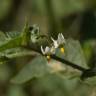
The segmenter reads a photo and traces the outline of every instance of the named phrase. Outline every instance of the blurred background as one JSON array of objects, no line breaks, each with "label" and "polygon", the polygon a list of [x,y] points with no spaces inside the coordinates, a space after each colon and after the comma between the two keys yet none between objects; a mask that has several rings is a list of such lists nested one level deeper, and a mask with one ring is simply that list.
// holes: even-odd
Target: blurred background
[{"label": "blurred background", "polygon": [[[86,60],[90,67],[92,67],[96,66],[96,0],[0,0],[0,30],[4,32],[17,31],[21,32],[23,27],[24,27],[25,21],[26,16],[30,25],[35,24],[37,24],[40,28],[40,32],[44,34],[46,34],[55,38],[57,38],[57,34],[59,33],[63,33],[65,37],[66,38],[70,38],[70,37],[80,41],[82,47],[85,54]],[[11,77],[15,74],[21,65],[19,67],[15,68],[16,66],[8,64],[2,64],[4,65],[0,65],[0,96],[73,96],[73,95],[66,94],[70,91],[74,93],[72,90],[72,86],[68,89],[64,89],[63,85],[61,84],[59,79],[55,76],[51,76],[45,77],[40,80],[34,80],[30,83],[25,84],[21,85],[11,84],[9,81]],[[78,90],[78,94],[74,94],[74,96],[90,96],[96,96],[95,90],[94,92],[87,95],[84,93],[80,93]],[[82,87],[84,88],[81,87],[82,90],[84,90],[88,91],[85,86]],[[71,83],[74,84],[74,83],[75,82]],[[77,95],[80,94],[82,95]]]}]

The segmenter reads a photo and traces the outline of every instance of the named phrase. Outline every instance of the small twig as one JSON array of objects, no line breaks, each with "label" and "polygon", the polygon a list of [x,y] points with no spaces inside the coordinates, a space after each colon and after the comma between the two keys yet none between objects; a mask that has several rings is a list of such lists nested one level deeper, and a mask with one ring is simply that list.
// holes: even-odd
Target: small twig
[{"label": "small twig", "polygon": [[[78,70],[82,72],[82,73],[86,71],[87,70],[89,69],[85,68],[84,68],[69,61],[61,58],[55,55],[51,55],[51,58],[59,61],[65,64]],[[31,47],[32,50],[41,54],[43,53],[39,50],[33,49]]]},{"label": "small twig", "polygon": [[[63,63],[64,64],[68,65],[69,66],[82,72],[81,79],[83,80],[89,77],[92,77],[96,75],[96,74],[95,70],[91,69],[88,69],[73,63],[67,60],[61,58],[55,55],[51,55],[51,58]],[[43,55],[40,49],[39,51],[38,48],[36,48],[38,49],[27,46],[23,46],[21,47],[29,49],[35,52]]]},{"label": "small twig", "polygon": [[[80,80],[83,80],[89,77],[91,77],[96,76],[96,74],[95,70],[91,69],[88,69],[73,63],[67,60],[61,58],[55,55],[51,55],[51,58],[59,61],[60,62],[61,62],[69,66],[82,72],[82,74],[80,78],[82,79]],[[34,49],[31,48],[32,50],[38,53],[42,54],[42,52],[41,51],[37,49],[38,50]]]},{"label": "small twig", "polygon": [[77,69],[82,72],[82,75],[80,76],[81,80],[85,80],[87,78],[96,76],[96,69],[94,68],[90,68],[88,69],[75,64],[64,59],[58,57],[54,55],[53,55],[50,57],[61,62],[67,65],[69,65],[69,66],[74,68]]}]

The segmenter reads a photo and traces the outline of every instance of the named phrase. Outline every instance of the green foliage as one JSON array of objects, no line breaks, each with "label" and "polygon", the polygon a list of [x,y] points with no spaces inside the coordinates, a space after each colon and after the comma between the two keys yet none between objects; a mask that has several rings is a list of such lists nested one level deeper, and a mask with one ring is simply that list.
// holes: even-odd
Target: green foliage
[{"label": "green foliage", "polygon": [[22,69],[18,75],[11,80],[12,82],[22,84],[20,83],[25,83],[27,81],[31,80],[33,78],[37,77],[41,77],[48,73],[49,68],[47,67],[47,63],[46,59],[41,56],[39,56],[34,59]]},{"label": "green foliage", "polygon": [[[29,63],[28,61],[26,65],[21,68],[20,69],[19,71],[10,81],[15,84],[23,84],[30,81],[30,82],[35,80],[36,78],[34,90],[39,90],[40,94],[40,96],[42,96],[42,92],[48,92],[47,95],[50,96],[60,96],[65,95],[72,96],[72,94],[75,96],[76,94],[80,94],[78,96],[84,96],[88,95],[91,91],[91,89],[94,89],[96,84],[95,81],[96,79],[94,78],[89,78],[84,81],[82,81],[81,82],[80,77],[82,73],[79,69],[79,71],[65,64],[60,61],[55,60],[51,58],[51,59],[48,63],[46,56],[45,57],[41,55],[40,56],[41,50],[39,49],[40,47],[39,45],[38,49],[36,54],[34,54],[33,53],[34,49],[32,45],[30,50],[27,48],[30,47],[30,44],[34,44],[33,43],[31,40],[31,35],[33,39],[35,35],[34,34],[32,35],[29,30],[29,26],[27,24],[24,29],[22,33],[16,34],[18,33],[14,34],[11,31],[10,34],[3,34],[1,31],[0,34],[1,39],[0,48],[0,60],[1,64],[4,63],[8,63],[6,62],[10,60],[10,61],[15,59],[19,57],[19,58],[27,56],[35,56],[33,59],[32,57]],[[70,39],[66,39],[66,44],[63,45],[65,49],[65,51],[63,54],[58,47],[56,50],[56,54],[54,54],[60,58],[67,60],[73,63],[78,66],[78,65],[86,69],[88,68],[88,65],[86,63],[82,49],[80,45],[79,41],[75,40],[68,38]],[[14,91],[15,92],[13,88],[13,91],[10,88],[8,94],[15,94]],[[74,92],[78,87],[78,91],[74,93]],[[19,87],[17,86],[16,92],[17,92]],[[38,46],[37,43],[34,43],[37,47]],[[15,86],[11,87],[14,88],[15,88]],[[91,86],[91,88],[87,87],[90,86]],[[38,37],[42,38],[40,36],[40,35]],[[31,31],[31,32],[35,33],[32,31]],[[53,92],[53,94],[50,93]],[[39,54],[37,54],[38,53],[39,51]],[[20,90],[22,90],[21,88]],[[22,94],[21,92],[20,94]],[[38,42],[39,44],[39,41]],[[81,89],[83,90],[80,90]]]},{"label": "green foliage", "polygon": [[[96,0],[41,0],[0,0],[0,31],[0,45],[0,96],[96,96],[96,76],[88,78],[92,73],[96,75],[96,63],[95,65],[96,57],[95,59],[96,51],[96,41],[93,37],[96,37],[95,35],[96,16],[95,12],[96,6]],[[55,40],[59,32],[63,34],[66,39],[66,44],[62,45],[64,48],[64,53],[61,52],[59,47],[56,50],[56,54],[52,55],[50,60],[47,59],[46,56],[42,55],[41,48],[40,50],[41,44],[45,49],[45,45],[50,47],[52,43],[51,39],[52,36]],[[25,16],[28,16],[29,21],[25,23],[25,19],[24,20]],[[20,32],[21,26],[26,23],[24,27]],[[82,78],[85,72],[86,77],[87,78],[83,79]],[[39,28],[36,24],[40,25],[40,34],[39,32]],[[35,25],[29,26],[28,22]],[[16,29],[20,31],[12,31]],[[89,40],[91,36],[93,40]],[[81,44],[78,40],[82,40]],[[83,47],[81,47],[82,42],[83,42]],[[84,55],[83,53],[84,50]]]},{"label": "green foliage", "polygon": [[[63,57],[61,58],[67,59],[67,60],[79,65],[84,67],[87,68],[86,60],[85,59],[83,51],[80,44],[78,40],[75,40],[71,38],[72,39],[68,38],[70,39],[66,39],[66,44],[64,45],[65,51],[64,55],[60,57]],[[60,52],[60,51],[59,50],[59,52]],[[58,56],[58,53],[57,54]]]},{"label": "green foliage", "polygon": [[12,84],[8,86],[8,90],[7,93],[8,95],[6,96],[27,96],[27,95],[24,91],[23,86],[19,85],[16,85]]},{"label": "green foliage", "polygon": [[87,86],[89,85],[82,83],[84,82],[79,81],[79,80],[78,78],[68,79],[64,79],[59,77],[55,74],[50,74],[52,75],[47,75],[38,79],[38,80],[33,81],[32,86],[33,89],[34,87],[33,91],[34,89],[34,94],[39,95],[37,96],[42,96],[42,94],[45,94],[47,96],[90,96],[92,94],[92,90],[95,90],[95,88],[91,86]]},{"label": "green foliage", "polygon": [[[36,56],[35,59],[32,60],[29,64],[24,66],[17,75],[16,77],[15,77],[11,80],[12,82],[21,84],[22,83],[27,82],[32,79],[35,78],[39,78],[45,76],[45,75],[50,73],[50,74],[54,73],[58,75],[56,76],[60,76],[62,78],[72,78],[76,77],[76,78],[80,76],[81,72],[77,71],[79,70],[74,70],[74,68],[72,68],[66,65],[61,64],[60,65],[58,61],[52,60],[48,63],[48,61],[46,60],[47,59],[41,56]],[[68,39],[67,41],[66,39],[66,43],[64,47],[65,47],[65,52],[63,55],[58,48],[56,54],[60,57],[70,61],[81,66],[86,68],[88,67],[85,61],[85,58],[84,58],[82,50],[80,45],[79,42],[72,39]]]}]

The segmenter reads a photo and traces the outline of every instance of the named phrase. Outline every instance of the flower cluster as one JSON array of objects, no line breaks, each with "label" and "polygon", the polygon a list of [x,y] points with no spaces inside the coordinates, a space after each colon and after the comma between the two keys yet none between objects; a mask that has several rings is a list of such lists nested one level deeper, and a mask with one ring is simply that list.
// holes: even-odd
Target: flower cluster
[{"label": "flower cluster", "polygon": [[44,50],[42,46],[41,45],[41,50],[42,54],[46,56],[48,60],[50,59],[50,55],[52,55],[56,53],[56,49],[59,48],[60,48],[60,50],[63,54],[64,52],[64,44],[66,43],[65,40],[65,39],[62,33],[59,33],[58,35],[58,39],[56,41],[55,39],[51,37],[51,39],[53,42],[51,47],[46,46]]}]

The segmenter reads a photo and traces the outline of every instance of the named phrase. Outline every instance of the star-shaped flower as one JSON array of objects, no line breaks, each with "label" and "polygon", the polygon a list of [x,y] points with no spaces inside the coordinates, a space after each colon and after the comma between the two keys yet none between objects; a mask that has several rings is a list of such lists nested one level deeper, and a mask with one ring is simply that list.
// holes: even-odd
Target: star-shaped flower
[{"label": "star-shaped flower", "polygon": [[59,48],[60,48],[60,50],[63,54],[65,50],[64,49],[64,45],[65,41],[64,37],[62,33],[60,33],[58,34],[58,38],[59,39],[55,40],[51,37],[51,38],[53,42],[53,45],[52,43],[50,47],[46,46],[45,49],[41,46],[41,50],[42,54],[46,56],[48,60],[50,60],[50,56],[56,53],[56,49]]},{"label": "star-shaped flower", "polygon": [[47,46],[45,47],[45,51],[41,45],[41,53],[42,51],[43,55],[50,54],[50,48]]},{"label": "star-shaped flower", "polygon": [[48,55],[55,54],[55,48],[53,46],[51,47],[46,46],[45,49],[45,51],[41,45],[41,51],[43,54],[44,55]]},{"label": "star-shaped flower", "polygon": [[63,47],[66,42],[65,43],[65,39],[62,33],[59,33],[58,35],[58,39],[56,40],[51,37],[51,38],[53,42],[53,46],[56,48],[60,48],[60,50],[63,54],[65,50],[64,51],[64,47]]},{"label": "star-shaped flower", "polygon": [[58,39],[56,40],[51,37],[51,38],[53,42],[54,47],[57,48],[62,45],[65,44],[65,39],[62,33],[59,33],[58,35]]},{"label": "star-shaped flower", "polygon": [[49,62],[51,58],[50,55],[55,54],[55,48],[46,46],[45,49],[45,51],[41,45],[41,51],[43,54],[43,56],[44,54]]}]

